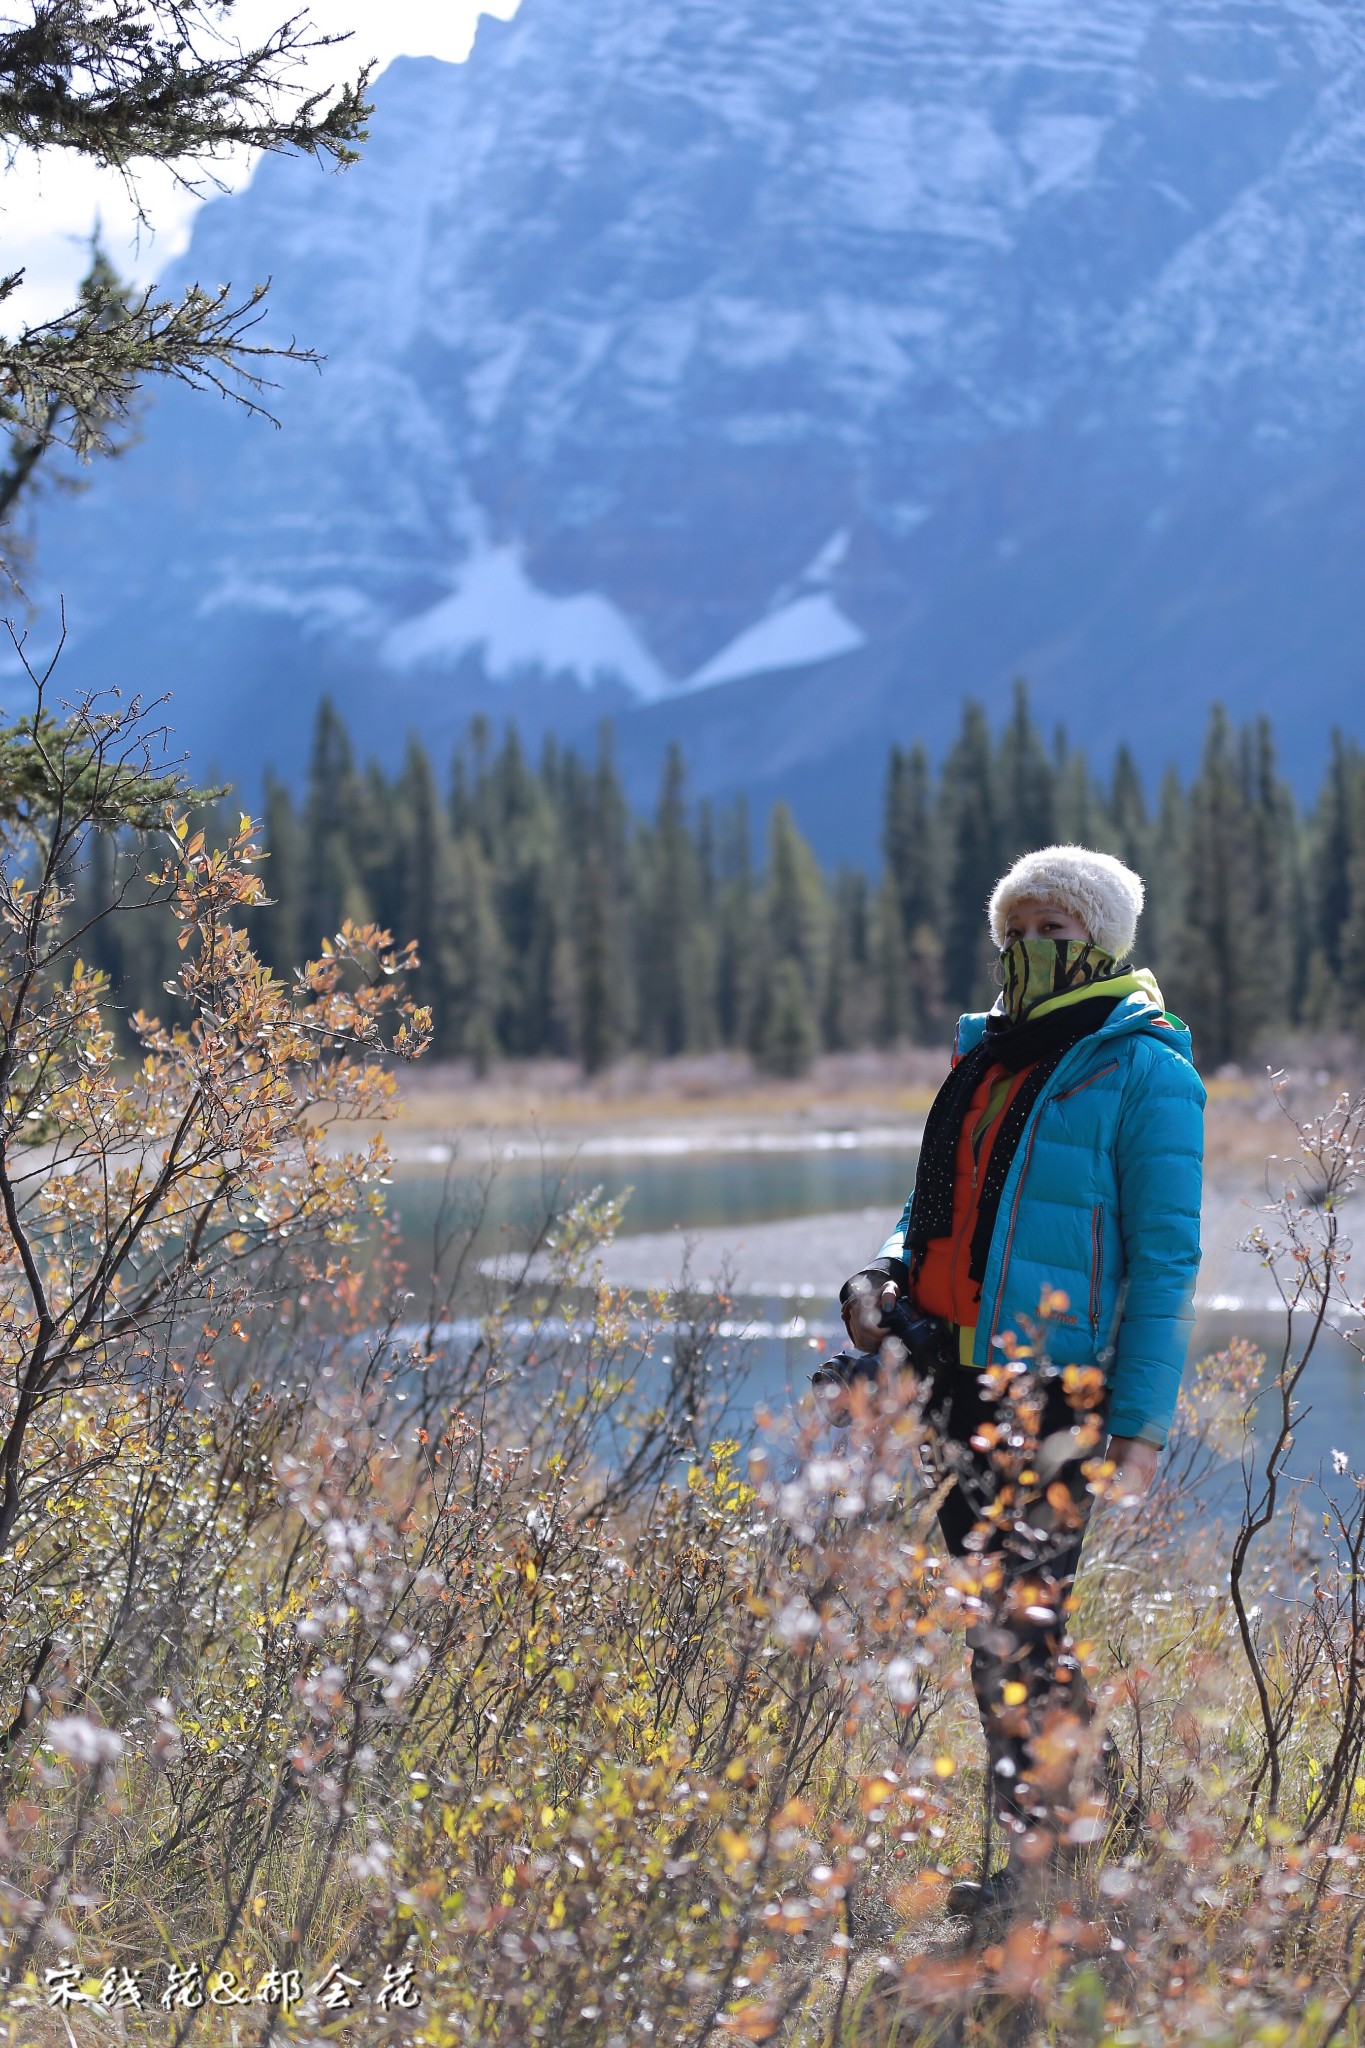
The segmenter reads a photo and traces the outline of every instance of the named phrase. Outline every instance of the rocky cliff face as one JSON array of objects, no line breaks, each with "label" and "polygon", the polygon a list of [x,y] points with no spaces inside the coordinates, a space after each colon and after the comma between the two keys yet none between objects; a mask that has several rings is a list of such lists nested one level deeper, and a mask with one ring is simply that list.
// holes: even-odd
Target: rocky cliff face
[{"label": "rocky cliff face", "polygon": [[176,717],[194,751],[247,778],[267,753],[292,763],[318,687],[331,685],[367,743],[387,750],[411,723],[442,745],[477,702],[574,733],[609,710],[642,777],[667,734],[683,736],[707,786],[783,785],[835,815],[889,730],[941,740],[965,692],[993,699],[1022,671],[1041,710],[1097,744],[1127,735],[1153,766],[1191,745],[1210,698],[1277,711],[1287,749],[1312,772],[1331,718],[1357,717],[1361,430],[1365,422],[1365,5],[1353,0],[961,0],[950,9],[892,0],[526,0],[512,24],[485,21],[467,66],[405,61],[385,74],[365,161],[342,178],[278,161],[201,216],[186,269],[207,283],[275,275],[271,330],[298,333],[329,356],[321,377],[292,373],[274,401],[282,433],[181,396],[157,404],[141,447],[49,523],[43,565],[73,612],[72,670],[176,688]]}]

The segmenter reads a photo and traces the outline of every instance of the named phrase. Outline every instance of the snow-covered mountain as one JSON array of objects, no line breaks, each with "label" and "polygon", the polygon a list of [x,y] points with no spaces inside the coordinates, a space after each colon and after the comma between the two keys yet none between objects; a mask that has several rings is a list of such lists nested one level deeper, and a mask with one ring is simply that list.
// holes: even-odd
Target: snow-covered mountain
[{"label": "snow-covered mountain", "polygon": [[867,764],[892,736],[944,740],[965,693],[996,702],[1022,672],[1041,712],[1096,745],[1127,736],[1153,768],[1195,744],[1210,699],[1275,712],[1290,765],[1315,775],[1330,722],[1361,725],[1365,379],[1365,0],[699,0],[526,0],[510,25],[485,19],[467,66],[403,60],[384,75],[365,159],[344,177],[270,160],[243,193],[205,208],[183,271],[207,284],[274,277],[270,326],[325,350],[324,373],[289,372],[273,401],[282,432],[185,393],[158,402],[141,445],[40,533],[47,586],[65,588],[74,632],[67,673],[175,689],[175,718],[195,753],[250,782],[263,758],[296,765],[319,688],[339,697],[363,744],[391,753],[411,726],[443,748],[477,703],[574,734],[612,713],[626,761],[644,779],[668,735],[683,737],[704,787],[793,791],[832,845],[868,831]]}]

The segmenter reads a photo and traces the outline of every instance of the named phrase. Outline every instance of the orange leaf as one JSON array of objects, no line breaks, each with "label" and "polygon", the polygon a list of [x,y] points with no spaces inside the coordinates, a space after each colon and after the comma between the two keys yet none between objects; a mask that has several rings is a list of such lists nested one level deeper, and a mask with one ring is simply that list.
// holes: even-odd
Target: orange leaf
[{"label": "orange leaf", "polygon": [[748,2041],[763,2041],[772,2038],[778,2031],[781,2021],[780,2009],[769,2002],[749,2001],[721,2017],[719,2024],[723,2030]]}]

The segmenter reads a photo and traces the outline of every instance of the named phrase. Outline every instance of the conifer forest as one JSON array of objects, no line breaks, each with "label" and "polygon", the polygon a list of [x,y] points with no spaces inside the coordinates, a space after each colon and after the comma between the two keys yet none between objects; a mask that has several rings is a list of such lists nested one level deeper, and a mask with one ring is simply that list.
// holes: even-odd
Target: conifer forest
[{"label": "conifer forest", "polygon": [[[881,871],[824,870],[785,805],[756,820],[742,800],[722,808],[690,801],[684,755],[670,751],[652,817],[632,816],[614,765],[609,727],[590,761],[552,744],[533,762],[515,733],[473,725],[444,776],[415,737],[396,776],[360,762],[336,711],[321,704],[305,791],[269,781],[263,807],[268,905],[253,913],[253,936],[265,961],[284,975],[347,919],[376,922],[418,945],[415,995],[433,1011],[435,1054],[484,1066],[497,1057],[565,1057],[596,1073],[627,1052],[663,1057],[723,1048],[746,1050],[771,1074],[800,1074],[819,1051],[946,1041],[957,1013],[992,1000],[992,960],[982,909],[994,879],[1023,849],[1063,839],[1108,848],[1145,876],[1148,894],[1135,958],[1155,969],[1168,1004],[1191,1024],[1201,1065],[1214,1069],[1293,1029],[1330,1032],[1352,1026],[1365,1005],[1365,754],[1354,740],[1332,736],[1316,801],[1304,809],[1277,771],[1274,734],[1264,719],[1240,728],[1215,709],[1195,775],[1147,792],[1126,746],[1103,775],[1059,734],[1050,745],[1036,726],[1022,685],[1003,730],[993,734],[981,707],[968,703],[956,742],[937,771],[916,743],[890,747],[882,792]],[[95,924],[89,950],[127,1012],[162,1006],[175,933],[164,911]],[[81,920],[136,874],[137,848],[105,839],[92,849],[73,913]]]}]

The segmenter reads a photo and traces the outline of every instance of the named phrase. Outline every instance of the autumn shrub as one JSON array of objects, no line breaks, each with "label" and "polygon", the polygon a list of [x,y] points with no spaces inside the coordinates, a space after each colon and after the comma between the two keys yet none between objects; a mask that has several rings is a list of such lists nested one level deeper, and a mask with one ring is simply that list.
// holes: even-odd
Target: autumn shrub
[{"label": "autumn shrub", "polygon": [[[942,1910],[950,1882],[979,1868],[991,1834],[962,1636],[1000,1591],[991,1555],[942,1556],[913,1388],[890,1389],[832,1444],[809,1415],[746,1421],[730,1303],[692,1293],[634,1298],[603,1283],[596,1256],[620,1217],[608,1202],[550,1198],[527,1237],[486,1261],[479,1210],[449,1224],[441,1288],[403,1269],[383,1214],[392,1059],[421,1049],[428,1021],[403,996],[404,955],[383,932],[347,928],[288,986],[260,968],[240,926],[261,885],[249,821],[221,852],[201,844],[174,798],[148,864],[184,935],[175,1024],[135,1019],[144,1057],[131,1070],[114,1056],[105,985],[81,968],[68,877],[101,807],[165,803],[128,726],[84,710],[42,735],[43,775],[5,827],[0,1143],[3,1544],[0,1548],[0,1906],[8,1976],[0,2024],[13,2044],[104,2037],[576,2044],[977,2042],[1358,2042],[1365,1910],[1365,1645],[1360,1610],[1365,1488],[1348,1470],[1310,1547],[1285,1537],[1286,1459],[1326,1318],[1351,1301],[1340,1207],[1352,1191],[1364,1104],[1346,1101],[1298,1134],[1314,1199],[1280,1204],[1255,1248],[1286,1294],[1286,1346],[1274,1361],[1238,1344],[1194,1370],[1156,1496],[1139,1515],[1107,1500],[1096,1511],[1074,1617],[1077,1650],[1126,1760],[1129,1822],[1120,1828],[1086,1774],[1086,1731],[1052,1730],[1068,1856],[974,1946]],[[1033,1338],[992,1369],[1019,1428],[997,1446],[1006,1511],[1026,1519],[1039,1500],[1029,1433],[1046,1364],[1047,1302]],[[1092,1483],[1110,1479],[1095,1432]]]}]

